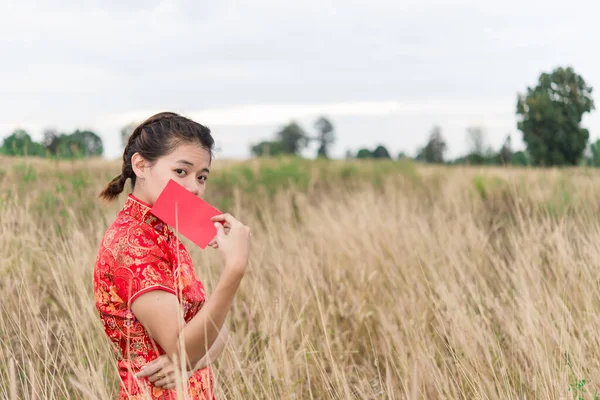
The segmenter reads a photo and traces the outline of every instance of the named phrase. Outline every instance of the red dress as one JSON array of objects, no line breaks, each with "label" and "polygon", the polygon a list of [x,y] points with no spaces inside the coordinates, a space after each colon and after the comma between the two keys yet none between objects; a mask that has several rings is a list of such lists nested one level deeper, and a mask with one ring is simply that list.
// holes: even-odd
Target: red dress
[{"label": "red dress", "polygon": [[[177,399],[176,391],[155,387],[145,377],[139,380],[132,377],[141,367],[164,353],[163,349],[152,339],[130,309],[131,302],[141,294],[154,290],[163,290],[176,295],[184,311],[185,322],[190,321],[201,308],[205,300],[204,286],[196,274],[189,253],[167,225],[150,213],[150,206],[129,194],[126,202],[116,219],[106,232],[101,242],[94,272],[94,289],[96,305],[106,334],[110,340],[117,359],[121,383],[119,399]],[[214,399],[212,374],[208,367],[195,372],[188,381],[189,399]]]}]

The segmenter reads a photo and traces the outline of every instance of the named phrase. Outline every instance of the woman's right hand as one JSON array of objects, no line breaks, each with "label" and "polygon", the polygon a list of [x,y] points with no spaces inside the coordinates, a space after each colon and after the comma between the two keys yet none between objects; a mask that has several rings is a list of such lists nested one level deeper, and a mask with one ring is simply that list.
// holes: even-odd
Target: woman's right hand
[{"label": "woman's right hand", "polygon": [[[248,262],[249,252],[249,248],[250,228],[246,226],[229,214],[222,214],[211,218],[214,222],[217,230],[216,242],[220,251],[223,255],[225,260],[226,268],[234,269],[239,272],[244,272]],[[222,223],[228,224],[229,228],[227,233]]]}]

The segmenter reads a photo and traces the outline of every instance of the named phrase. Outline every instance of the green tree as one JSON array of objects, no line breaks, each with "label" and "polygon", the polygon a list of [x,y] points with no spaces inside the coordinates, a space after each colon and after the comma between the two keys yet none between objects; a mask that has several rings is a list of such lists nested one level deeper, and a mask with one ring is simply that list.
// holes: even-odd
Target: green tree
[{"label": "green tree", "polygon": [[44,147],[48,154],[53,155],[57,155],[58,148],[60,144],[60,136],[58,132],[54,129],[46,129],[43,133],[43,138],[42,143]]},{"label": "green tree", "polygon": [[530,164],[530,158],[527,152],[522,151],[518,151],[518,152],[513,153],[511,158],[512,164],[513,165],[522,166],[526,166]]},{"label": "green tree", "polygon": [[19,129],[14,131],[11,135],[4,139],[1,151],[4,155],[19,156],[38,156],[42,157],[45,156],[45,150],[43,145],[32,140],[29,134],[25,130]]},{"label": "green tree", "polygon": [[320,157],[328,158],[329,154],[329,149],[331,145],[335,142],[335,137],[333,124],[325,117],[320,117],[315,123],[315,129],[317,130],[318,134],[315,140],[319,143],[319,147],[317,152],[317,156]]},{"label": "green tree", "polygon": [[372,152],[369,149],[363,148],[357,152],[356,158],[359,159],[363,159],[372,158],[373,156]]},{"label": "green tree", "polygon": [[276,135],[277,139],[281,144],[282,153],[297,155],[308,145],[308,138],[304,130],[295,122],[291,122],[280,130]]},{"label": "green tree", "polygon": [[283,151],[281,142],[275,141],[263,141],[251,147],[251,152],[254,156],[261,157],[275,156],[282,155]]},{"label": "green tree", "polygon": [[595,167],[600,167],[600,139],[597,139],[595,142],[590,145],[590,165],[594,166]]},{"label": "green tree", "polygon": [[388,151],[384,146],[380,145],[375,148],[375,149],[372,153],[372,157],[378,159],[391,159],[391,157]]},{"label": "green tree", "polygon": [[101,138],[95,133],[91,131],[86,130],[82,131],[77,130],[71,134],[72,147],[76,153],[84,157],[93,156],[101,156],[103,153],[103,142]]},{"label": "green tree", "polygon": [[581,120],[584,114],[594,109],[594,103],[591,97],[592,89],[571,67],[565,68],[560,67],[549,73],[542,73],[539,78],[537,86],[527,89],[527,94],[519,94],[517,103],[518,127],[521,131],[533,164],[549,166],[558,165],[577,165],[587,145],[589,134],[588,130],[580,127]]},{"label": "green tree", "polygon": [[508,135],[505,140],[499,154],[500,156],[501,163],[504,165],[510,165],[512,162],[512,152],[511,137],[512,136]]},{"label": "green tree", "polygon": [[62,158],[72,158],[94,156],[101,156],[103,153],[103,143],[101,138],[93,132],[87,130],[83,131],[77,130],[71,134],[62,134],[58,136],[55,155]]},{"label": "green tree", "polygon": [[444,163],[444,154],[446,150],[447,146],[442,134],[441,128],[439,126],[435,126],[432,130],[429,137],[428,141],[425,147],[420,150],[417,156],[417,160],[426,162],[431,163]]}]

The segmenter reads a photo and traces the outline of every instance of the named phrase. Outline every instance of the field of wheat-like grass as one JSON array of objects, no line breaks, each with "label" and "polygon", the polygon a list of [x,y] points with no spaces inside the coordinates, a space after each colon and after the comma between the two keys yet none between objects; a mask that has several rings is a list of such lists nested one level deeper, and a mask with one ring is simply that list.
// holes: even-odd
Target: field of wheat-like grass
[{"label": "field of wheat-like grass", "polygon": [[[308,161],[290,159],[240,162],[215,161],[205,198],[253,228],[251,262],[226,323],[232,338],[220,360],[213,366],[217,399],[543,399],[593,398],[600,384],[600,173],[587,169],[551,170],[416,166],[408,162]],[[96,312],[92,288],[92,273],[100,239],[120,208],[125,196],[112,205],[103,205],[95,196],[120,167],[118,163],[100,160],[60,161],[0,158],[0,399],[114,399],[118,390],[116,365]],[[209,296],[222,270],[220,255],[214,250],[203,251],[184,239]]]}]

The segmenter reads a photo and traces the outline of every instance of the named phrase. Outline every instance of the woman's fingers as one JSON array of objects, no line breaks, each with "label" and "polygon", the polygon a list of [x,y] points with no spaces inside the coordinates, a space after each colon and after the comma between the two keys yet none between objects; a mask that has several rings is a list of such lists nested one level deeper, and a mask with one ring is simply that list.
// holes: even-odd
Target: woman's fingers
[{"label": "woman's fingers", "polygon": [[151,363],[141,368],[141,369],[136,375],[135,373],[135,378],[141,378],[151,376],[155,374],[163,368],[163,364],[162,360],[157,359]]},{"label": "woman's fingers", "polygon": [[153,375],[162,369],[166,364],[171,363],[167,355],[162,355],[148,363],[143,366],[138,373],[133,376],[137,379]]},{"label": "woman's fingers", "polygon": [[174,384],[175,382],[174,375],[172,380],[171,381],[171,377],[166,377],[159,380],[154,383],[155,386],[160,387],[164,387],[171,384]]},{"label": "woman's fingers", "polygon": [[175,370],[168,357],[163,355],[142,367],[142,368],[138,373],[133,376],[138,379],[148,377],[148,381],[155,386],[167,389],[172,389],[176,387],[176,375]]},{"label": "woman's fingers", "polygon": [[239,222],[232,215],[228,213],[224,214],[223,214],[215,216],[211,218],[213,222],[222,222],[229,223],[230,227],[234,225]]},{"label": "woman's fingers", "polygon": [[163,374],[162,376],[161,371],[158,371],[158,372],[150,376],[149,375],[148,381],[152,383],[154,383],[158,381],[163,378]]},{"label": "woman's fingers", "polygon": [[[214,249],[218,249],[219,248],[218,244],[218,240],[217,237],[215,237],[209,242],[208,246],[209,246]],[[231,225],[229,222],[225,222],[223,225],[225,235],[229,233],[231,229]]]},{"label": "woman's fingers", "polygon": [[148,380],[156,386],[161,386],[157,383],[159,382],[164,382],[161,384],[164,384],[170,382],[174,380],[174,369],[169,365],[163,369],[154,374],[155,375],[150,376]]},{"label": "woman's fingers", "polygon": [[[209,243],[208,245],[211,246],[216,243],[217,243],[218,239],[216,235]],[[224,229],[223,228],[225,234],[228,234],[231,229],[229,226],[225,226]]]},{"label": "woman's fingers", "polygon": [[[168,374],[165,376],[155,382],[154,381],[154,386],[161,387],[166,389],[170,389],[175,388],[175,387],[177,383],[177,375],[175,371],[176,370],[170,370]],[[188,375],[184,374],[182,378],[185,379],[189,379]]]}]

